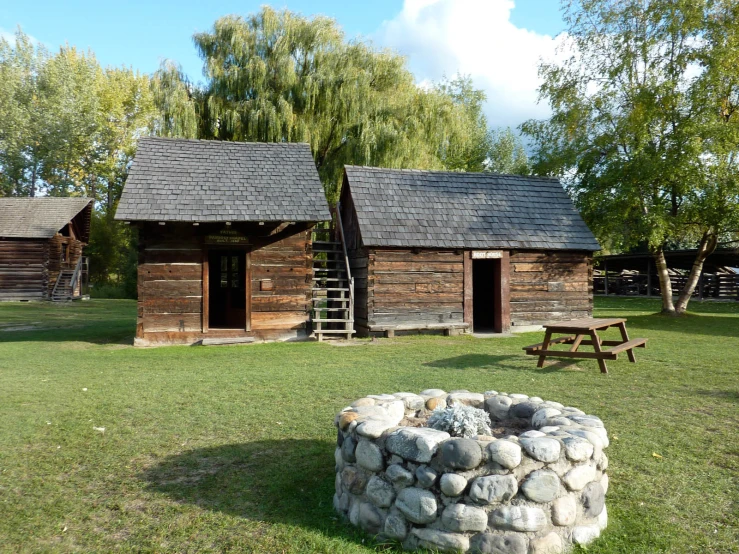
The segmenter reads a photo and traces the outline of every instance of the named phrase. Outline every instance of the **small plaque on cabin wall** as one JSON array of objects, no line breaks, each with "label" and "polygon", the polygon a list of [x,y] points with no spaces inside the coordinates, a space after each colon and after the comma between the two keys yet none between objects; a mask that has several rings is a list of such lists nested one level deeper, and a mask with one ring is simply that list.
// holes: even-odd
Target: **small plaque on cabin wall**
[{"label": "small plaque on cabin wall", "polygon": [[260,281],[260,291],[273,291],[274,287],[274,283],[272,279],[264,279]]},{"label": "small plaque on cabin wall", "polygon": [[227,228],[222,230],[215,234],[206,235],[205,240],[205,244],[226,245],[249,245],[249,239],[237,231],[232,229]]},{"label": "small plaque on cabin wall", "polygon": [[502,259],[503,251],[472,251],[472,259]]}]

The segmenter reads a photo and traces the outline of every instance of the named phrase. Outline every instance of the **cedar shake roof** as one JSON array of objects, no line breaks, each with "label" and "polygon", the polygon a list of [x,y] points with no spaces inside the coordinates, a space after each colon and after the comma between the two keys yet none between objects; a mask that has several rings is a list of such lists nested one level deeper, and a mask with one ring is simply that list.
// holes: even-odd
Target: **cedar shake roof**
[{"label": "cedar shake roof", "polygon": [[6,197],[0,199],[0,237],[7,238],[33,238],[46,239],[51,238],[82,211],[93,201],[89,198],[67,197]]},{"label": "cedar shake roof", "polygon": [[595,251],[601,248],[558,180],[550,178],[493,174],[384,169],[367,167],[347,166],[345,172],[358,221],[363,244],[367,246],[477,249],[561,249]]},{"label": "cedar shake roof", "polygon": [[137,152],[129,173],[115,217],[119,220],[152,221],[219,222],[226,221],[323,221],[331,218],[309,145],[301,143],[254,143],[156,138],[140,138]]}]

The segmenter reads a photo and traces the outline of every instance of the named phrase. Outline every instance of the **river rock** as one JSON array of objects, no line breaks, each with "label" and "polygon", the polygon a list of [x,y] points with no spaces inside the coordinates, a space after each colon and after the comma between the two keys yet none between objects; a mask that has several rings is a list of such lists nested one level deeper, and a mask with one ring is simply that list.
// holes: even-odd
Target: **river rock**
[{"label": "river rock", "polygon": [[466,552],[469,548],[469,539],[464,535],[453,533],[449,533],[427,528],[417,528],[412,530],[412,534],[418,538],[421,546],[431,549],[437,549],[443,552]]},{"label": "river rock", "polygon": [[546,437],[547,438],[521,438],[520,442],[525,451],[534,459],[547,463],[557,462],[561,449],[561,445],[558,440]]},{"label": "river rock", "polygon": [[548,419],[562,414],[560,411],[554,408],[542,408],[538,406],[539,409],[533,414],[531,421],[532,426],[539,428],[545,425]]},{"label": "river rock", "polygon": [[509,411],[509,416],[512,417],[524,419],[529,419],[536,413],[539,408],[539,403],[534,402],[528,401],[522,402],[512,406]]},{"label": "river rock", "polygon": [[508,416],[510,407],[513,403],[512,399],[506,396],[494,396],[484,401],[485,410],[490,414],[491,418],[498,420],[505,420]]},{"label": "river rock", "polygon": [[355,407],[374,406],[376,402],[373,398],[364,397],[359,399],[355,401],[351,404],[351,407]]},{"label": "river rock", "polygon": [[385,520],[382,534],[391,539],[402,540],[408,535],[408,526],[406,520],[399,512],[391,511]]},{"label": "river rock", "polygon": [[435,496],[431,492],[413,487],[402,489],[398,494],[395,505],[409,521],[420,524],[426,524],[431,523],[436,520],[437,508],[437,504]]},{"label": "river rock", "polygon": [[436,481],[438,474],[434,469],[426,465],[422,465],[417,468],[415,472],[416,477],[419,487],[424,488],[429,488],[433,486]]},{"label": "river rock", "polygon": [[375,472],[381,471],[384,467],[384,460],[383,455],[378,446],[368,440],[362,439],[359,442],[355,451],[355,455],[357,464],[368,471]]},{"label": "river rock", "polygon": [[517,482],[515,477],[511,475],[493,475],[489,476],[478,477],[472,481],[469,494],[475,502],[483,504],[490,504],[496,502],[504,502],[515,496],[518,490]]},{"label": "river rock", "polygon": [[521,489],[526,497],[534,502],[545,503],[552,501],[560,494],[560,480],[557,474],[553,471],[546,469],[532,472],[522,484]]},{"label": "river rock", "polygon": [[584,509],[583,513],[585,517],[592,518],[596,517],[603,511],[605,499],[605,494],[600,482],[594,481],[587,484],[582,491],[581,496],[581,500]]},{"label": "river rock", "polygon": [[530,554],[562,554],[564,547],[561,537],[557,534],[552,532],[543,537],[532,539],[530,545]]},{"label": "river rock", "polygon": [[393,486],[379,476],[373,476],[367,484],[366,489],[367,498],[376,506],[380,508],[389,508],[393,503],[396,496]]},{"label": "river rock", "polygon": [[456,532],[483,531],[487,528],[488,517],[486,512],[479,508],[462,504],[454,504],[449,506],[442,512],[441,521],[445,529]]},{"label": "river rock", "polygon": [[405,459],[417,462],[426,463],[430,461],[441,443],[450,438],[449,434],[445,432],[427,428],[401,428],[389,434],[387,438],[386,445],[387,450],[404,458]]},{"label": "river rock", "polygon": [[341,477],[342,483],[346,490],[356,495],[359,495],[363,493],[367,484],[367,477],[363,472],[352,466],[347,466],[342,470]]},{"label": "river rock", "polygon": [[516,467],[521,463],[522,457],[521,447],[519,445],[507,440],[499,440],[491,443],[488,447],[488,451],[491,461],[496,463],[507,469],[512,469]]},{"label": "river rock", "polygon": [[460,496],[464,491],[468,482],[466,478],[460,475],[453,473],[443,474],[440,481],[440,489],[443,494],[450,497]]},{"label": "river rock", "polygon": [[385,432],[397,426],[400,420],[390,419],[369,419],[358,424],[356,431],[358,435],[371,439],[377,439]]},{"label": "river rock", "polygon": [[430,397],[437,397],[444,396],[447,394],[444,390],[440,389],[424,389],[426,390],[420,392],[419,394],[420,396],[429,398]]},{"label": "river rock", "polygon": [[539,508],[523,506],[504,506],[495,510],[490,514],[489,521],[490,525],[502,529],[508,529],[516,531],[529,532],[534,532],[539,531],[547,526],[547,518],[544,512]]},{"label": "river rock", "polygon": [[600,528],[596,525],[589,525],[587,526],[578,526],[573,528],[571,535],[572,541],[573,543],[585,546],[596,539],[600,536]]},{"label": "river rock", "polygon": [[449,394],[447,401],[449,406],[462,405],[471,406],[479,409],[483,404],[485,400],[484,395],[479,393],[463,392],[453,393]]},{"label": "river rock", "polygon": [[352,435],[348,435],[345,439],[341,447],[341,451],[343,460],[348,463],[356,463],[355,451],[357,444],[356,439]]},{"label": "river rock", "polygon": [[442,460],[445,466],[454,469],[472,469],[478,466],[482,460],[482,451],[479,445],[475,440],[462,438],[455,440],[450,440],[444,443],[441,448]]},{"label": "river rock", "polygon": [[567,431],[570,435],[580,437],[585,439],[589,441],[593,445],[594,449],[593,457],[597,458],[602,454],[602,450],[604,447],[603,441],[599,435],[592,431],[584,429],[568,429]]},{"label": "river rock", "polygon": [[525,536],[517,535],[498,535],[490,533],[480,533],[472,537],[470,541],[470,554],[527,554],[527,540]]},{"label": "river rock", "polygon": [[391,464],[387,469],[385,473],[387,477],[391,480],[396,489],[399,489],[412,486],[414,482],[414,477],[412,473],[400,465],[398,464]]},{"label": "river rock", "polygon": [[567,417],[576,423],[585,427],[600,428],[604,428],[603,422],[598,418],[594,416],[588,415],[568,415]]},{"label": "river rock", "polygon": [[609,478],[607,473],[603,473],[600,482],[605,494],[607,494],[609,485]]},{"label": "river rock", "polygon": [[568,489],[576,491],[584,488],[589,482],[594,480],[596,476],[596,470],[594,466],[590,464],[586,464],[580,465],[574,467],[564,475],[563,480]]},{"label": "river rock", "polygon": [[594,452],[594,448],[591,442],[584,438],[571,436],[563,439],[562,441],[565,448],[565,455],[570,461],[581,462],[590,459]]},{"label": "river rock", "polygon": [[366,531],[372,534],[376,534],[380,532],[384,523],[384,516],[380,511],[371,504],[367,502],[363,502],[360,506],[359,513],[359,522],[361,527]]},{"label": "river rock", "polygon": [[570,526],[575,523],[577,515],[577,501],[573,496],[567,495],[556,499],[552,504],[552,520],[555,525],[560,526]]}]

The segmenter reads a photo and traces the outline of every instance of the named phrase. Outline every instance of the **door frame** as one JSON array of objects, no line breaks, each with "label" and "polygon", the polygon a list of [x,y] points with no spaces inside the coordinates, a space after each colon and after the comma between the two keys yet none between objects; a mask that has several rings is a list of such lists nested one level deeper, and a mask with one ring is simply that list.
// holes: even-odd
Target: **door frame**
[{"label": "door frame", "polygon": [[511,328],[510,311],[510,252],[505,250],[472,250],[464,252],[463,259],[463,321],[469,325],[469,329],[474,332],[473,306],[474,302],[473,279],[473,259],[495,259],[493,280],[494,284],[493,298],[494,306],[493,320],[495,333],[509,333]]},{"label": "door frame", "polygon": [[[211,251],[238,250],[238,248],[215,248],[204,247],[202,251],[202,294],[201,319],[202,333],[207,333],[210,331],[209,324],[209,257]],[[251,332],[252,291],[251,250],[244,248],[245,260],[245,324],[244,331]],[[222,329],[213,329],[214,332]]]}]

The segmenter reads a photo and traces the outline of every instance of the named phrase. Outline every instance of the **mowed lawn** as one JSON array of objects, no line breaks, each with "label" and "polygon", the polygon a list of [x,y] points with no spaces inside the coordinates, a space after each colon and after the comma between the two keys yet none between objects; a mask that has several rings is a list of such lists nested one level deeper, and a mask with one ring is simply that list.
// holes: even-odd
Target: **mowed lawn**
[{"label": "mowed lawn", "polygon": [[439,388],[520,392],[573,405],[602,417],[611,435],[607,530],[588,553],[686,552],[739,553],[739,304],[691,303],[691,316],[675,319],[652,315],[659,308],[657,300],[596,299],[596,316],[626,316],[631,336],[649,337],[648,349],[636,351],[638,364],[629,364],[625,355],[609,363],[610,375],[601,375],[594,360],[535,369],[536,358],[524,355],[520,347],[541,340],[541,333],[494,339],[424,336],[362,341],[351,347],[322,343],[291,343],[221,347],[172,347],[137,350],[130,346],[135,322],[135,302],[102,300],[59,306],[35,304],[0,304],[0,552],[370,552],[389,549],[338,520],[332,509],[333,486],[334,413],[365,394]]}]

